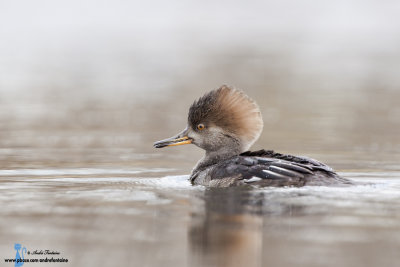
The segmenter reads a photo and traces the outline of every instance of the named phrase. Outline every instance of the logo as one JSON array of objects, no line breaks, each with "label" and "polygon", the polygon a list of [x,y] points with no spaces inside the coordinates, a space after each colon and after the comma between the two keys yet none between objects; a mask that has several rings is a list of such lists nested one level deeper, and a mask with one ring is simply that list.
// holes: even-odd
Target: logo
[{"label": "logo", "polygon": [[[7,263],[11,263],[14,264],[14,267],[18,267],[23,266],[25,262],[34,263],[61,263],[59,262],[67,263],[69,262],[68,258],[60,257],[58,256],[62,253],[56,250],[47,249],[34,249],[36,250],[31,249],[27,250],[27,248],[16,242],[14,245],[15,252],[16,250],[15,258],[6,258],[3,260]],[[27,254],[30,258],[26,258]]]},{"label": "logo", "polygon": [[[14,246],[15,251],[16,249],[15,263],[14,267],[22,266],[24,263],[24,256],[26,253],[26,248],[24,247],[21,249],[21,244],[17,244],[17,242]],[[21,250],[21,253],[20,255],[19,250]]]}]

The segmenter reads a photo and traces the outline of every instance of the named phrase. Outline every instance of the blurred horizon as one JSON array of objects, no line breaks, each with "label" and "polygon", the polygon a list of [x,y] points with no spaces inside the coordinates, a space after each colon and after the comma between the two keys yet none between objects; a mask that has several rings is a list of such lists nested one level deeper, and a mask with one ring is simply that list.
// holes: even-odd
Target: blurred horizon
[{"label": "blurred horizon", "polygon": [[[76,155],[64,159],[55,152],[46,158],[42,154],[33,156],[29,148],[80,149],[105,148],[104,155],[89,159],[104,164],[116,164],[120,159],[119,152],[108,153],[113,149],[132,149],[124,152],[129,164],[136,164],[137,154],[166,156],[177,151],[184,156],[200,157],[201,151],[187,147],[176,150],[153,150],[152,142],[172,135],[185,127],[187,109],[193,101],[204,93],[225,84],[240,88],[257,101],[262,111],[265,123],[264,132],[253,149],[268,148],[290,153],[322,154],[322,159],[331,155],[346,159],[369,153],[389,156],[400,152],[400,108],[398,104],[400,97],[400,30],[398,17],[400,5],[397,1],[294,1],[206,2],[154,1],[147,2],[111,1],[100,2],[87,0],[62,2],[46,1],[28,1],[0,3],[0,87],[0,157],[3,161],[2,168],[27,165],[37,160],[41,164],[55,164],[57,156],[61,162],[86,162],[85,156],[75,159]],[[348,158],[343,157],[343,153],[350,153]],[[347,167],[342,161],[337,165]]]}]

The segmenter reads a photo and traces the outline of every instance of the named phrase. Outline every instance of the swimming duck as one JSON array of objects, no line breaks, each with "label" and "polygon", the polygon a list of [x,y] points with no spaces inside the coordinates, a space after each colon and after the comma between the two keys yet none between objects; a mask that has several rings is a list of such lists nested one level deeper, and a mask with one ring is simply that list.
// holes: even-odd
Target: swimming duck
[{"label": "swimming duck", "polygon": [[187,127],[177,135],[154,143],[155,148],[188,144],[193,144],[205,150],[205,155],[197,164],[192,171],[190,178],[191,183],[214,187],[223,187],[243,185],[274,186],[334,185],[352,184],[349,180],[342,178],[330,167],[316,160],[302,156],[294,156],[277,153],[271,150],[247,151],[259,137],[263,128],[263,122],[260,110],[256,102],[249,97],[242,91],[224,85],[219,88],[211,91],[202,96],[191,105],[189,110]]}]

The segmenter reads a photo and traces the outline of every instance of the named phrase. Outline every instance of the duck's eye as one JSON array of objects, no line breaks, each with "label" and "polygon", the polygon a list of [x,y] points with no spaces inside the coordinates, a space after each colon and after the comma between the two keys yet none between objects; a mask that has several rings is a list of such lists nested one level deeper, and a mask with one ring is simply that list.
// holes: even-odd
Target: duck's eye
[{"label": "duck's eye", "polygon": [[203,130],[205,128],[204,124],[198,124],[197,127],[198,130]]}]

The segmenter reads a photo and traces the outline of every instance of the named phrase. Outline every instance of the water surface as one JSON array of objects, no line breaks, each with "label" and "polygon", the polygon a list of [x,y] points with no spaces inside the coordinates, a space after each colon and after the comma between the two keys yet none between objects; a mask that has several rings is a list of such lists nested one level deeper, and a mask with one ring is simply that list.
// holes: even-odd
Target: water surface
[{"label": "water surface", "polygon": [[30,248],[59,250],[75,266],[112,266],[129,262],[134,266],[336,266],[396,266],[399,259],[400,239],[400,171],[372,172],[343,172],[342,176],[358,181],[359,185],[341,188],[323,187],[281,188],[238,188],[216,189],[190,185],[187,175],[174,175],[172,169],[120,168],[49,168],[36,169],[0,170],[0,199],[1,208],[0,233],[2,237],[1,250],[4,257],[13,257],[13,243],[18,242]]}]

